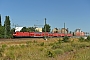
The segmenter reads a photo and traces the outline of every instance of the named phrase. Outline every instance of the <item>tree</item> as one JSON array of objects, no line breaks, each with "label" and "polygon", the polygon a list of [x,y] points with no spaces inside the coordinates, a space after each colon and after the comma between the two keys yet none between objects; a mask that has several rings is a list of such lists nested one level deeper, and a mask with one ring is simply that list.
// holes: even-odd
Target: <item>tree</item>
[{"label": "tree", "polygon": [[25,27],[23,27],[21,31],[22,32],[27,32],[27,28]]},{"label": "tree", "polygon": [[9,16],[5,16],[5,20],[4,24],[6,35],[9,35],[10,33],[10,29],[11,29],[10,25],[11,25],[10,21],[10,17]]},{"label": "tree", "polygon": [[73,36],[75,36],[75,33],[73,31]]},{"label": "tree", "polygon": [[35,28],[33,27],[29,27],[30,31],[31,32],[35,32]]},{"label": "tree", "polygon": [[0,38],[4,38],[4,33],[5,29],[4,26],[0,26]]},{"label": "tree", "polygon": [[82,37],[80,37],[79,40],[80,42],[84,42],[86,40]]},{"label": "tree", "polygon": [[35,32],[35,28],[33,27],[27,27],[29,28],[23,27],[21,31],[22,32]]},{"label": "tree", "polygon": [[15,32],[15,28],[12,28],[10,31],[9,38],[13,38],[13,33]]},{"label": "tree", "polygon": [[90,36],[87,36],[87,41],[90,41]]},{"label": "tree", "polygon": [[10,34],[13,34],[15,32],[15,28],[12,28],[10,32]]},{"label": "tree", "polygon": [[45,25],[46,27],[46,32],[50,32],[51,29],[49,28],[52,27],[48,24],[44,25],[44,28],[42,28],[42,31],[45,32]]},{"label": "tree", "polygon": [[67,28],[66,30],[68,34],[69,30],[69,29]]},{"label": "tree", "polygon": [[0,16],[0,27],[1,25],[1,14]]},{"label": "tree", "polygon": [[73,31],[70,31],[70,35],[72,32]]}]

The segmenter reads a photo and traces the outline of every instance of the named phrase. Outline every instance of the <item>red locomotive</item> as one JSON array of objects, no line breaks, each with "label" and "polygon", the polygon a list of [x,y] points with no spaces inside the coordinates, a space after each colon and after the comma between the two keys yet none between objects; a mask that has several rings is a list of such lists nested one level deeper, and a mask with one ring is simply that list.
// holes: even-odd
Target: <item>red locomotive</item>
[{"label": "red locomotive", "polygon": [[45,37],[43,36],[50,37],[62,37],[66,36],[71,37],[72,35],[73,34],[68,34],[60,33],[56,33],[44,32],[15,32],[13,35],[13,37]]}]

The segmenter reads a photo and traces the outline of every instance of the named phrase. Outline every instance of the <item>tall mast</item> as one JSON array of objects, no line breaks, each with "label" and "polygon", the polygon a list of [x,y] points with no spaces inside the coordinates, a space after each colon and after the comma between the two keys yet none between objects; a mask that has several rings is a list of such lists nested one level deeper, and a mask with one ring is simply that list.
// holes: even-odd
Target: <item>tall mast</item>
[{"label": "tall mast", "polygon": [[64,24],[64,35],[65,33],[65,22]]},{"label": "tall mast", "polygon": [[45,40],[47,40],[46,37],[46,17],[45,20]]},{"label": "tall mast", "polygon": [[0,27],[1,25],[1,13],[0,15]]}]

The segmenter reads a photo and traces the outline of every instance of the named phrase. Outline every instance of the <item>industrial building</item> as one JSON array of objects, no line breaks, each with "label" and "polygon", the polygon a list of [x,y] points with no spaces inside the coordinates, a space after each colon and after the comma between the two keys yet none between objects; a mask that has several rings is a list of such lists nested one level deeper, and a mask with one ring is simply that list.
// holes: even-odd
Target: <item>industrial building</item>
[{"label": "industrial building", "polygon": [[78,36],[85,36],[85,32],[81,31],[81,29],[76,29],[75,31],[75,35]]},{"label": "industrial building", "polygon": [[37,28],[39,27],[35,28],[35,31],[42,32],[42,28]]},{"label": "industrial building", "polygon": [[20,32],[21,31],[23,27],[15,27],[15,32],[18,32],[16,31]]},{"label": "industrial building", "polygon": [[67,34],[68,33],[68,29],[63,28],[59,29],[58,28],[54,28],[52,31],[52,33],[63,33]]}]

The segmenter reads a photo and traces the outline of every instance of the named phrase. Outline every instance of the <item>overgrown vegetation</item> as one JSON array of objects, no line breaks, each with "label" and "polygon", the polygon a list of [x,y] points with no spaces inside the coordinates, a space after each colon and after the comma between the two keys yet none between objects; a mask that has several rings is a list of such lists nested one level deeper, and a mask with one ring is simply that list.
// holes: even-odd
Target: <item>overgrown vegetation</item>
[{"label": "overgrown vegetation", "polygon": [[[0,49],[0,60],[8,60],[6,59],[11,60],[27,60],[25,59],[29,60],[27,59],[34,60],[50,60],[55,59],[53,60],[58,59],[57,57],[62,55],[68,52],[75,52],[75,53],[71,55],[74,56],[73,59],[78,58],[79,55],[80,57],[80,54],[77,54],[80,49],[82,50],[83,49],[90,47],[90,42],[85,42],[87,41],[82,42],[78,41],[72,41],[66,42],[61,39],[56,40],[58,41],[48,42],[51,40],[47,41],[39,42],[35,40],[31,41],[27,41],[26,44],[18,45],[8,45],[6,44],[0,45],[1,46]],[[87,55],[86,56],[85,58],[82,59],[90,59],[90,57],[87,57]],[[70,56],[67,57],[72,58]],[[70,38],[67,39],[70,40]],[[87,54],[89,55],[90,54],[86,53]],[[63,39],[65,39],[64,37]],[[82,56],[83,58],[83,55]]]},{"label": "overgrown vegetation", "polygon": [[86,40],[82,37],[80,37],[79,40],[80,42],[84,42]]},{"label": "overgrown vegetation", "polygon": [[82,37],[79,38],[79,41],[82,42],[86,42],[90,41],[90,36],[86,36],[88,37],[85,39]]},{"label": "overgrown vegetation", "polygon": [[90,36],[88,36],[86,40],[89,41],[90,41]]}]

